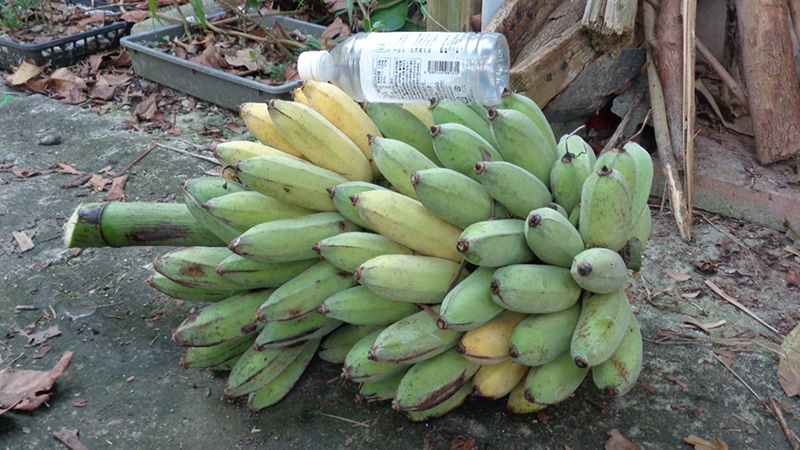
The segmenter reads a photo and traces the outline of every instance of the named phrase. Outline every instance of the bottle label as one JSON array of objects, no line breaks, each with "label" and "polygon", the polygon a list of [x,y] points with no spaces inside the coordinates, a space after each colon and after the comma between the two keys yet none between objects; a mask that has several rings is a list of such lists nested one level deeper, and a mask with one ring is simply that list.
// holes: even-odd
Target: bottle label
[{"label": "bottle label", "polygon": [[361,53],[361,85],[366,98],[377,98],[385,101],[401,99],[426,101],[435,98],[455,100],[468,104],[473,95],[464,66],[470,33],[408,33],[399,32],[395,33],[372,33]]}]

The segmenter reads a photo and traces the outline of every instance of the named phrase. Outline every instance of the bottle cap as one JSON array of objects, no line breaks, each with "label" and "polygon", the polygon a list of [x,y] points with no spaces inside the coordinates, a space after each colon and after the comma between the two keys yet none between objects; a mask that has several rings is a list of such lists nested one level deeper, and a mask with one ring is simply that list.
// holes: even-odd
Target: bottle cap
[{"label": "bottle cap", "polygon": [[299,75],[302,80],[314,80],[324,82],[329,81],[332,75],[332,63],[330,55],[327,51],[305,51],[299,55],[297,65]]}]

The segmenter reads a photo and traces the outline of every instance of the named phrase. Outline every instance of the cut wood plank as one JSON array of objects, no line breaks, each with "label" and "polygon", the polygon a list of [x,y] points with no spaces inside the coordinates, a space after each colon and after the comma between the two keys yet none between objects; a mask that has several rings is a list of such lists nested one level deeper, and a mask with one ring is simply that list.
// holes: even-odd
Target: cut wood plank
[{"label": "cut wood plank", "polygon": [[34,244],[30,238],[26,233],[22,232],[13,232],[12,234],[19,247],[21,252],[23,253],[30,250],[34,248]]}]

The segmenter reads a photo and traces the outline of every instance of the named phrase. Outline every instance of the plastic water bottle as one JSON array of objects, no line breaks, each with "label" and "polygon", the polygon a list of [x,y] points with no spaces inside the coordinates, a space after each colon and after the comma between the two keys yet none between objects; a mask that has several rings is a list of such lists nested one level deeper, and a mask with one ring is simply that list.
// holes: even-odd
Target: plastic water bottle
[{"label": "plastic water bottle", "polygon": [[301,78],[333,83],[358,101],[396,103],[427,103],[433,98],[456,100],[468,104],[495,105],[500,103],[501,94],[508,83],[510,61],[508,44],[504,36],[498,33],[397,32],[384,33],[361,33],[350,37],[330,51],[308,51],[301,54],[298,60],[298,71]]}]

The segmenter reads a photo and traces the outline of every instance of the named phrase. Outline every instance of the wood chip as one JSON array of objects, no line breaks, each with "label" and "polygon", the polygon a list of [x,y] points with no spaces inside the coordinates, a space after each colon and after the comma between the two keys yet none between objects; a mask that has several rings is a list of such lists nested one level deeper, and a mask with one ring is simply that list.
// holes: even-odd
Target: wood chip
[{"label": "wood chip", "polygon": [[676,281],[681,282],[687,281],[691,279],[691,275],[676,272],[670,269],[666,269],[666,273],[668,276]]},{"label": "wood chip", "polygon": [[19,247],[21,252],[23,253],[30,250],[34,248],[34,244],[30,238],[26,233],[22,232],[13,232],[12,234]]},{"label": "wood chip", "polygon": [[668,381],[672,382],[676,384],[684,390],[688,388],[687,384],[681,381],[674,376],[672,375],[664,375],[664,378]]}]

